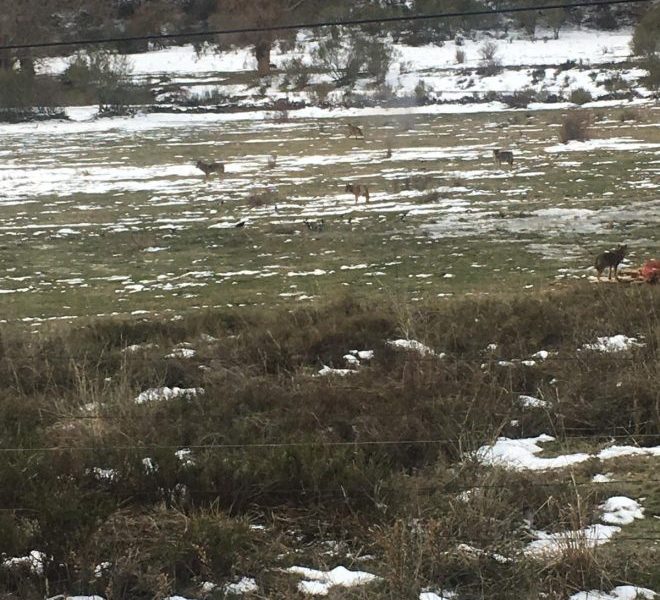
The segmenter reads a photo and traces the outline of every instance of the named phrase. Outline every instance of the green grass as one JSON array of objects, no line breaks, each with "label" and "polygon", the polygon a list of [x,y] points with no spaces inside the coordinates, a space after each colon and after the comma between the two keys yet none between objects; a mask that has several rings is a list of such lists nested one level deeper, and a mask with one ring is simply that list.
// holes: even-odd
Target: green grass
[{"label": "green grass", "polygon": [[[569,268],[568,277],[582,277],[596,253],[625,239],[630,245],[634,264],[653,254],[656,222],[642,207],[655,199],[655,188],[637,187],[636,182],[652,178],[652,151],[606,151],[548,154],[542,149],[556,143],[556,112],[536,113],[519,125],[496,126],[507,121],[507,113],[492,114],[392,117],[372,117],[358,120],[368,133],[366,141],[347,139],[343,120],[296,121],[271,128],[243,122],[189,129],[159,129],[131,134],[51,136],[22,150],[17,164],[71,167],[91,190],[99,183],[95,168],[111,165],[149,169],[141,175],[126,175],[130,180],[150,182],[159,166],[189,165],[197,157],[224,158],[230,171],[237,167],[248,171],[205,182],[201,176],[166,176],[157,190],[49,196],[47,192],[20,207],[0,206],[0,267],[7,273],[0,285],[5,291],[33,286],[31,291],[1,295],[5,318],[126,313],[137,310],[181,312],[211,306],[296,304],[296,293],[326,300],[348,285],[359,296],[381,298],[402,295],[426,300],[439,295],[523,290],[525,285],[544,286],[554,281],[560,268]],[[534,211],[545,208],[575,208],[602,211],[602,225],[592,231],[548,230],[543,219],[531,218]],[[628,137],[657,144],[658,132],[641,121],[619,122],[613,109],[592,133],[597,137]],[[374,199],[368,207],[342,194],[342,181],[355,178],[368,182]],[[518,162],[511,173],[494,168],[488,150],[495,143],[513,148]],[[460,145],[457,157],[425,159],[423,154],[401,161],[401,152],[438,146],[448,153]],[[276,185],[277,214],[270,206],[250,207],[249,195]],[[148,291],[128,294],[121,284],[103,278],[128,275],[133,283],[147,282]],[[294,171],[296,160],[311,154],[335,158]],[[87,222],[80,235],[62,238],[53,234],[62,226]],[[321,234],[311,234],[300,220],[324,217],[326,228]],[[251,223],[244,229],[208,229],[216,221],[236,222],[247,217]],[[260,168],[273,148],[280,152],[280,167],[272,172]],[[372,152],[373,162],[340,162],[350,153]],[[206,286],[164,290],[153,286],[160,276],[160,284],[202,283]],[[269,271],[272,277],[220,275],[243,270]],[[326,270],[323,276],[288,277],[289,271]],[[180,230],[161,229],[167,220],[189,219]],[[447,202],[466,202],[462,214],[447,212]],[[394,150],[394,160],[377,159],[389,142]],[[209,270],[214,275],[197,279],[185,273]],[[341,270],[342,265],[369,264],[365,270]],[[143,251],[151,245],[167,249],[153,254]],[[168,184],[183,184],[181,191],[168,192]],[[8,146],[18,148],[20,136],[8,139]],[[512,219],[524,226],[524,231],[511,230]],[[61,280],[81,278],[85,287]],[[406,190],[417,190],[421,195],[408,199]],[[78,210],[78,205],[95,206],[97,210]],[[565,161],[579,161],[581,166],[564,166]],[[132,231],[115,232],[118,223]],[[376,200],[380,193],[388,194],[385,202]]]}]

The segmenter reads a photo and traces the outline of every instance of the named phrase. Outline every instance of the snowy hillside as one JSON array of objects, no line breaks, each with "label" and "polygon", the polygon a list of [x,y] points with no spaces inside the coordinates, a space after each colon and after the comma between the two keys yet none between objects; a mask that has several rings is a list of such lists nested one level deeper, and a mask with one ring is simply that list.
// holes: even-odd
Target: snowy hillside
[{"label": "snowy hillside", "polygon": [[[651,94],[639,82],[646,72],[632,64],[630,52],[631,28],[610,32],[571,29],[563,32],[556,41],[549,31],[541,31],[535,41],[521,33],[514,33],[498,40],[487,34],[475,34],[474,39],[460,39],[439,45],[412,46],[393,44],[393,58],[383,85],[375,85],[371,80],[359,79],[353,90],[335,87],[330,76],[319,68],[312,57],[320,41],[302,31],[293,50],[284,53],[278,46],[271,57],[276,70],[273,75],[263,80],[252,77],[257,63],[249,47],[219,53],[208,50],[198,54],[192,46],[176,47],[128,56],[134,81],[149,85],[157,104],[213,105],[218,104],[251,107],[268,106],[275,100],[284,99],[299,106],[319,104],[313,88],[322,84],[332,89],[324,99],[329,105],[360,106],[379,104],[402,105],[461,102],[480,102],[496,100],[525,90],[532,101],[551,102],[570,100],[572,92],[584,90],[587,94],[583,101],[602,99],[647,97]],[[283,71],[294,58],[310,72],[309,85],[302,89],[293,89]],[[42,74],[62,75],[70,61],[66,58],[45,59],[39,67]],[[484,74],[483,46],[490,42],[494,48],[494,61],[499,65],[493,74]]]}]

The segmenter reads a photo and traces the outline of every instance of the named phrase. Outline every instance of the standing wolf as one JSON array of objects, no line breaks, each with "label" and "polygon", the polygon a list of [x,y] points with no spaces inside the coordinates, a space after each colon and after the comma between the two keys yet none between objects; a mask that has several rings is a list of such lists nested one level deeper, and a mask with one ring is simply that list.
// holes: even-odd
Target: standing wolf
[{"label": "standing wolf", "polygon": [[623,260],[627,251],[627,245],[620,245],[615,249],[606,251],[598,255],[595,260],[595,267],[597,271],[597,277],[599,281],[603,271],[607,268],[609,268],[608,277],[611,281],[612,274],[612,270],[614,270],[615,280],[619,280],[617,271],[619,265]]},{"label": "standing wolf", "polygon": [[351,123],[347,123],[348,130],[347,137],[350,137],[355,136],[356,140],[358,138],[363,138],[364,140],[364,133],[362,129],[356,125],[355,125]]},{"label": "standing wolf", "polygon": [[369,203],[370,196],[368,187],[362,184],[358,184],[348,183],[345,187],[345,192],[349,192],[354,194],[355,200],[356,205],[360,196],[364,196],[366,203]]},{"label": "standing wolf", "polygon": [[220,162],[205,162],[201,160],[198,160],[195,166],[199,169],[204,172],[206,178],[213,173],[224,173],[224,163]]},{"label": "standing wolf", "polygon": [[511,166],[513,165],[514,159],[512,151],[497,149],[493,149],[493,156],[496,164],[501,167],[503,162],[507,162]]}]

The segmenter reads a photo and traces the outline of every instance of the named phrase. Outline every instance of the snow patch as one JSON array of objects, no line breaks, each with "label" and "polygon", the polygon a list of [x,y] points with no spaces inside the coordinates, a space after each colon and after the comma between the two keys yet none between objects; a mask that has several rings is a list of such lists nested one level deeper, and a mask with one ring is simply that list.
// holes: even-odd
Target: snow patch
[{"label": "snow patch", "polygon": [[227,584],[224,589],[226,594],[233,594],[237,595],[251,593],[258,591],[258,587],[254,578],[243,577],[239,581],[235,583]]},{"label": "snow patch", "polygon": [[529,543],[525,550],[525,554],[535,557],[546,557],[558,555],[570,548],[593,547],[606,543],[617,533],[621,530],[620,527],[608,525],[595,524],[580,530],[569,531],[554,533],[548,533],[541,531],[536,531],[537,539]]},{"label": "snow patch", "polygon": [[588,460],[591,455],[584,453],[580,453],[569,455],[564,455],[552,458],[542,458],[535,456],[543,450],[539,443],[555,441],[552,436],[544,434],[533,438],[519,439],[511,439],[504,437],[499,438],[493,445],[484,446],[477,450],[476,455],[479,461],[486,465],[500,466],[516,470],[541,470],[562,468]]},{"label": "snow patch", "polygon": [[438,354],[432,349],[419,341],[408,339],[398,339],[394,340],[388,340],[387,344],[395,348],[410,351],[414,351],[423,356],[434,356],[443,357],[445,353]]},{"label": "snow patch", "polygon": [[300,575],[305,579],[298,584],[298,589],[303,593],[311,595],[327,595],[332,587],[343,587],[347,588],[367,584],[379,580],[379,577],[370,573],[359,571],[351,571],[342,566],[338,566],[330,571],[323,571],[297,566],[292,566],[285,570],[290,573]]},{"label": "snow patch", "polygon": [[355,373],[357,372],[355,370],[347,369],[338,369],[332,368],[326,365],[324,365],[318,372],[318,376],[324,376],[333,375],[344,376]]},{"label": "snow patch", "polygon": [[172,350],[172,352],[166,355],[165,358],[181,358],[185,359],[194,357],[196,355],[196,351],[191,348],[181,347],[177,347]]},{"label": "snow patch", "polygon": [[520,395],[518,399],[520,404],[525,408],[547,408],[551,405],[546,401],[542,400],[532,396],[524,395]]},{"label": "snow patch", "polygon": [[590,344],[586,344],[582,347],[587,350],[593,350],[603,352],[621,352],[630,350],[635,347],[642,347],[644,344],[637,341],[637,338],[632,337],[628,337],[622,334],[617,335],[611,336],[598,337],[596,343]]},{"label": "snow patch", "polygon": [[651,589],[628,585],[615,587],[609,594],[605,592],[596,590],[578,592],[570,597],[569,600],[653,600],[657,594]]},{"label": "snow patch", "polygon": [[610,498],[598,507],[604,512],[601,516],[601,520],[605,523],[613,525],[627,525],[632,523],[636,519],[644,519],[644,510],[638,502],[625,496],[616,496]]},{"label": "snow patch", "polygon": [[32,572],[39,575],[43,574],[44,567],[44,563],[46,559],[46,555],[42,552],[33,549],[27,556],[6,558],[2,560],[2,565],[10,569],[15,568],[27,567]]},{"label": "snow patch", "polygon": [[624,456],[660,456],[660,447],[613,446],[606,448],[595,454],[578,453],[548,458],[536,457],[544,449],[538,444],[553,441],[556,439],[546,434],[542,434],[534,438],[513,439],[502,437],[498,438],[494,444],[483,446],[476,451],[476,457],[483,464],[502,467],[514,470],[541,470],[562,468],[594,458],[605,460],[617,458]]},{"label": "snow patch", "polygon": [[419,596],[419,600],[453,600],[457,597],[457,593],[447,590],[442,590],[438,592],[433,592],[429,591],[425,592],[421,592]]},{"label": "snow patch", "polygon": [[151,388],[139,394],[135,399],[135,404],[143,404],[155,401],[168,400],[179,398],[185,398],[189,399],[195,397],[195,396],[204,394],[204,388],[196,388],[162,387],[160,388]]}]

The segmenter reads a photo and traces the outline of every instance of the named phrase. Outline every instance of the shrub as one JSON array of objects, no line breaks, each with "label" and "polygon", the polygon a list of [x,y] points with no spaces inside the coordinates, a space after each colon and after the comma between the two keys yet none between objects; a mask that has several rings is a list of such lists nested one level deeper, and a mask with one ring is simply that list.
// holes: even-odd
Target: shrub
[{"label": "shrub", "polygon": [[[225,104],[230,101],[230,97],[218,88],[204,91],[200,93],[194,93],[194,87],[192,91],[193,92],[192,96],[186,97],[186,93],[180,94],[178,103],[198,105],[214,105]],[[173,102],[177,103],[177,96],[174,94]]]},{"label": "shrub", "polygon": [[496,57],[498,48],[496,43],[492,41],[487,41],[480,47],[479,52],[481,58],[485,61],[493,61]]},{"label": "shrub", "polygon": [[456,48],[455,56],[457,64],[462,64],[465,62],[466,56],[465,51],[461,48]]},{"label": "shrub", "polygon": [[604,5],[606,6],[599,7],[599,9],[596,13],[596,17],[594,21],[596,28],[606,30],[615,30],[619,25],[616,18],[613,13],[610,6]]},{"label": "shrub", "polygon": [[533,88],[528,87],[518,90],[511,95],[504,96],[501,100],[511,108],[526,108],[529,104],[537,99],[537,94]]},{"label": "shrub", "polygon": [[629,85],[618,72],[607,79],[603,81],[603,85],[607,91],[612,92],[627,90],[629,89]]},{"label": "shrub", "polygon": [[416,101],[418,105],[423,105],[429,101],[429,90],[424,80],[420,79],[415,87],[414,92]]},{"label": "shrub", "polygon": [[281,200],[276,192],[271,190],[267,190],[257,193],[251,194],[247,199],[247,203],[250,208],[258,208],[275,204]]},{"label": "shrub", "polygon": [[571,140],[584,141],[590,139],[588,131],[590,123],[590,116],[583,112],[577,111],[573,111],[565,115],[562,120],[559,138],[562,143],[566,143]]},{"label": "shrub", "polygon": [[529,38],[534,38],[535,33],[538,21],[538,16],[537,11],[527,11],[514,14],[514,18],[518,23],[520,27],[524,29],[526,33],[531,37]]},{"label": "shrub", "polygon": [[362,63],[362,59],[352,52],[350,46],[350,40],[345,42],[339,32],[338,28],[331,28],[331,35],[320,42],[318,47],[314,50],[314,59],[319,62],[321,67],[327,71],[333,80],[339,85],[350,85],[354,84],[359,76]]},{"label": "shrub", "polygon": [[329,98],[330,93],[334,90],[334,86],[328,83],[320,83],[309,90],[309,94],[310,100],[314,105],[324,107],[330,105]]},{"label": "shrub", "polygon": [[334,28],[329,36],[320,42],[314,53],[314,57],[338,85],[353,85],[362,73],[373,78],[380,84],[384,81],[393,58],[393,52],[390,46],[380,39],[367,36],[359,32],[353,32],[347,36],[340,35],[338,29]]},{"label": "shrub", "polygon": [[284,63],[283,68],[285,75],[285,80],[291,82],[296,89],[301,89],[305,87],[309,84],[311,73],[309,68],[300,57],[295,57]]},{"label": "shrub", "polygon": [[534,84],[538,84],[544,80],[546,76],[546,72],[545,68],[541,67],[538,67],[533,70],[531,76],[532,74],[532,81]]},{"label": "shrub", "polygon": [[93,93],[100,106],[112,106],[117,107],[130,104],[134,97],[135,88],[130,79],[132,68],[129,59],[125,56],[106,51],[96,51],[94,52],[78,52],[70,61],[61,78],[64,83],[75,88],[85,89]]},{"label": "shrub", "polygon": [[53,119],[59,119],[68,120],[68,116],[63,109],[56,107],[33,107],[25,109],[5,108],[0,108],[0,122],[11,123],[17,123],[33,121],[41,121]]},{"label": "shrub", "polygon": [[658,36],[658,31],[660,27],[660,5],[652,6],[649,10],[642,18],[635,29],[631,43],[631,47],[635,55],[642,56],[650,56],[655,54],[660,51],[660,36]]},{"label": "shrub", "polygon": [[211,509],[186,514],[160,506],[143,513],[128,510],[114,512],[94,533],[91,546],[96,564],[112,559],[99,578],[109,598],[136,598],[157,596],[162,597],[173,591],[174,583],[186,583],[196,576],[209,577],[228,576],[239,551],[245,550],[249,543],[249,532],[246,524],[231,520],[219,511]]},{"label": "shrub", "polygon": [[383,103],[391,103],[396,97],[394,90],[391,86],[386,83],[380,83],[374,91],[373,98],[376,102]]},{"label": "shrub", "polygon": [[591,93],[583,88],[577,88],[572,90],[569,96],[569,101],[575,104],[581,105],[593,100],[593,97]]},{"label": "shrub", "polygon": [[492,76],[496,75],[500,73],[502,69],[501,64],[497,58],[493,60],[484,62],[477,70],[477,74],[484,76]]},{"label": "shrub", "polygon": [[652,90],[656,90],[660,88],[660,56],[653,55],[648,57],[641,63],[641,67],[648,71],[648,75],[642,78],[642,83],[648,88]]},{"label": "shrub", "polygon": [[633,53],[644,58],[640,66],[644,69],[648,71],[648,75],[642,79],[642,83],[648,88],[652,90],[657,90],[660,86],[660,36],[658,36],[658,30],[660,27],[660,5],[654,4],[648,11],[640,21],[636,28],[631,43]]},{"label": "shrub", "polygon": [[123,104],[123,102],[118,102],[116,103],[100,104],[97,118],[104,118],[119,117],[134,116],[137,112],[137,108]]},{"label": "shrub", "polygon": [[497,45],[492,41],[487,41],[479,48],[479,53],[482,59],[482,63],[478,71],[479,74],[489,76],[495,75],[501,71],[501,62],[497,54]]},{"label": "shrub", "polygon": [[12,71],[0,71],[0,121],[11,122],[18,122],[30,120],[42,120],[52,118],[67,118],[64,112],[56,106],[57,93],[51,80],[36,78],[27,73]]},{"label": "shrub", "polygon": [[271,120],[277,123],[283,123],[289,121],[289,110],[291,107],[291,105],[287,98],[280,98],[275,101],[273,105],[274,111],[270,116]]},{"label": "shrub", "polygon": [[365,69],[368,75],[373,78],[376,82],[380,83],[384,82],[394,56],[392,47],[381,39],[369,37],[359,37],[355,49],[358,52],[365,58]]}]

